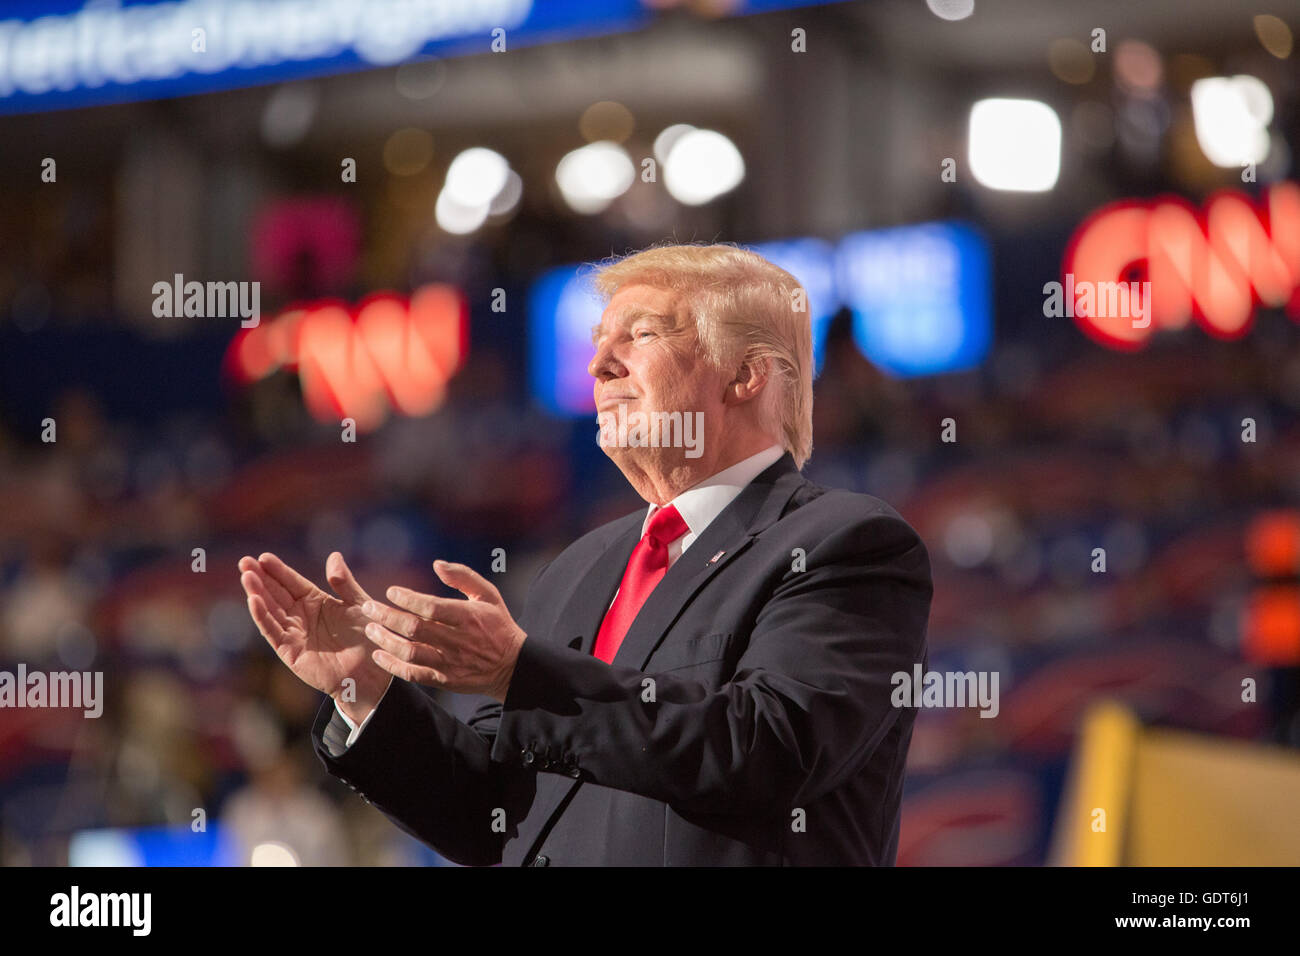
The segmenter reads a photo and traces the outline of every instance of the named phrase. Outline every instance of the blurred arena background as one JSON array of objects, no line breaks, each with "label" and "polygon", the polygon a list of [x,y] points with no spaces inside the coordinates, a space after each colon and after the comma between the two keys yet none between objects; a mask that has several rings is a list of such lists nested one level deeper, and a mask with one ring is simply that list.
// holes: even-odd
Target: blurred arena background
[{"label": "blurred arena background", "polygon": [[[640,504],[597,445],[586,370],[593,305],[581,295],[579,265],[666,240],[739,242],[766,254],[805,282],[820,355],[811,479],[884,497],[922,533],[934,566],[930,669],[998,673],[998,710],[923,710],[911,748],[899,864],[1300,863],[1300,423],[1300,188],[1296,169],[1300,0],[1042,3],[1031,0],[881,0],[834,3],[642,0],[288,4],[4,3],[0,30],[0,669],[102,670],[105,710],[0,710],[0,858],[6,865],[108,863],[440,864],[322,770],[306,734],[320,700],[278,663],[249,621],[234,567],[241,554],[274,551],[324,584],[325,555],[340,549],[372,592],[393,583],[434,591],[438,556],[490,571],[515,610],[536,568],[585,531]],[[1151,281],[1149,325],[1051,309],[1046,285],[1073,279]],[[259,284],[260,323],[160,307],[182,281]]]}]

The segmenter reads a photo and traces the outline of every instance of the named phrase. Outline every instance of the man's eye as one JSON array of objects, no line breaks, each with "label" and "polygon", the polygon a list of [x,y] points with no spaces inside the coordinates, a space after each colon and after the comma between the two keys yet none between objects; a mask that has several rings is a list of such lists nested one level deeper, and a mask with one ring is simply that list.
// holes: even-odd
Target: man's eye
[{"label": "man's eye", "polygon": [[653,336],[655,332],[648,330],[639,330],[634,333],[634,338],[639,339],[645,336]]}]

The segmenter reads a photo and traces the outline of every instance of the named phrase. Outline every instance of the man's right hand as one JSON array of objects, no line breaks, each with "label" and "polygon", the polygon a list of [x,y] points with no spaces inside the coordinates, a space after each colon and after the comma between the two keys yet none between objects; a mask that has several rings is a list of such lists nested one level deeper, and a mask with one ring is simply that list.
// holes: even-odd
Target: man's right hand
[{"label": "man's right hand", "polygon": [[[363,632],[369,620],[359,608],[371,599],[356,581],[339,552],[333,552],[326,561],[326,577],[339,598],[328,594],[271,553],[264,553],[255,559],[247,556],[239,560],[240,581],[246,593],[248,608],[256,626],[283,662],[305,683],[333,697],[342,712],[358,725],[376,707],[393,677],[371,660],[374,647]],[[344,679],[355,680],[355,694],[345,693]]]}]

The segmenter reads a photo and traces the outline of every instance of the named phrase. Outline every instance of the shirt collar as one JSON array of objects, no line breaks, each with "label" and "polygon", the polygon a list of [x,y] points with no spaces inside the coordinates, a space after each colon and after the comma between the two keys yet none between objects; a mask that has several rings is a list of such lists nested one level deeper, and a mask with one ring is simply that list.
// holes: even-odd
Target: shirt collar
[{"label": "shirt collar", "polygon": [[[785,450],[780,444],[774,444],[760,452],[734,464],[681,493],[671,501],[689,528],[689,539],[697,538],[740,492],[760,474],[783,456]],[[651,504],[641,530],[644,536],[651,517],[659,510],[659,506]]]}]

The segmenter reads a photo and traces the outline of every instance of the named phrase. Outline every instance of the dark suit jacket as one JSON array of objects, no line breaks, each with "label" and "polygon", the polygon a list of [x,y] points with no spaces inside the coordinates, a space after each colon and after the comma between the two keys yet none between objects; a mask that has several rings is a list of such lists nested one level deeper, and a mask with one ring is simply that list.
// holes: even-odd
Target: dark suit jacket
[{"label": "dark suit jacket", "polygon": [[477,865],[729,865],[894,864],[904,767],[915,711],[891,705],[891,674],[927,665],[926,628],[932,590],[928,553],[914,530],[887,504],[870,496],[820,488],[801,476],[788,453],[743,490],[671,567],[634,620],[612,665],[591,656],[593,641],[641,532],[644,510],[603,526],[582,537],[541,570],[532,584],[519,624],[527,634],[504,705],[493,700],[461,723],[414,685],[396,679],[357,743],[344,749],[347,728],[327,698],[313,728],[314,745],[325,766],[401,827],[455,862]]}]

